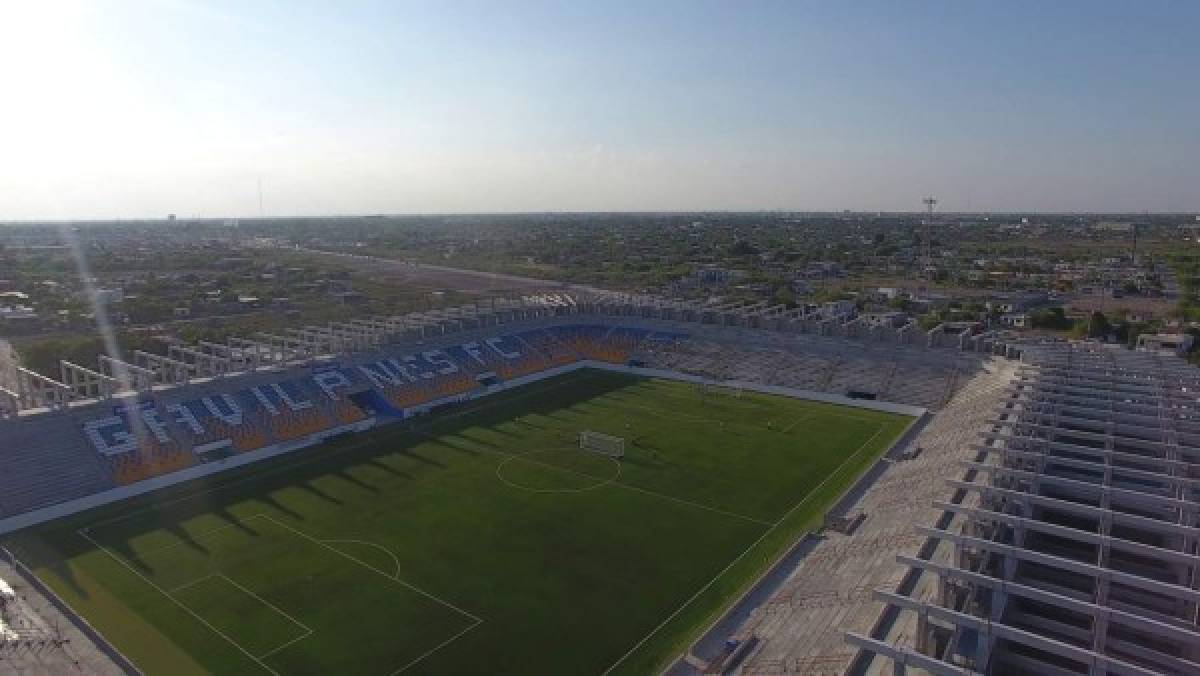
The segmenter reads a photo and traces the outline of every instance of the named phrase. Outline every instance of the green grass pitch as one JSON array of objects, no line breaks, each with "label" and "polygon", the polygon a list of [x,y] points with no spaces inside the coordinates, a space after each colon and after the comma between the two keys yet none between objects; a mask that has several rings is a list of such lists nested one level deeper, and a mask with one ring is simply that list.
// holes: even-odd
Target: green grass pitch
[{"label": "green grass pitch", "polygon": [[[757,394],[703,393],[691,384],[586,370],[543,381],[409,424],[392,426],[17,533],[6,543],[123,652],[150,674],[307,674],[648,673],[670,659],[803,532],[818,525],[824,511],[908,426],[908,417]],[[626,437],[626,456],[620,461],[577,448],[577,432],[586,429]]]}]

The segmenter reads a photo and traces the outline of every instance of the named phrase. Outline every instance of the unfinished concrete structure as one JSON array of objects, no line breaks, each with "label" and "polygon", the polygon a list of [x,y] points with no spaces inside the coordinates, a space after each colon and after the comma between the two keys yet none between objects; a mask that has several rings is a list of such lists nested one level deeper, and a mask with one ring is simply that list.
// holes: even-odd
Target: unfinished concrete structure
[{"label": "unfinished concrete structure", "polygon": [[[136,350],[127,362],[119,355],[103,355],[94,366],[63,363],[60,381],[19,367],[14,370],[15,388],[0,389],[0,417],[12,417],[23,411],[65,408],[75,403],[170,387],[266,369],[277,370],[328,355],[368,352],[401,341],[416,340],[509,323],[572,315],[624,317],[756,330],[777,334],[805,334],[845,340],[850,352],[872,343],[919,346],[919,329],[913,320],[899,317],[879,318],[858,316],[847,306],[807,306],[794,308],[762,302],[692,303],[639,294],[599,292],[571,294],[553,291],[394,316],[365,317],[344,322],[284,329],[280,334],[264,333],[229,338],[225,343],[201,341],[193,345],[171,344],[165,356]],[[989,354],[1005,354],[1007,343],[997,334],[987,334],[985,339],[965,332],[955,340],[926,339],[926,346]],[[946,332],[940,325],[929,336]]]},{"label": "unfinished concrete structure", "polygon": [[135,351],[130,362],[114,355],[100,355],[95,368],[61,361],[59,381],[19,366],[12,369],[16,389],[0,389],[0,417],[12,417],[24,412],[66,408],[70,405],[163,388],[178,387],[240,373],[283,369],[321,356],[365,352],[399,341],[415,340],[504,323],[578,313],[575,297],[558,293],[496,299],[488,305],[473,304],[389,317],[369,317],[345,322],[283,330],[283,335],[260,333],[245,337],[231,337],[224,343],[201,341],[193,345],[169,344],[166,355]]},{"label": "unfinished concrete structure", "polygon": [[923,543],[895,559],[901,567],[897,582],[872,591],[883,610],[870,630],[850,630],[846,640],[860,651],[847,666],[847,673],[904,673],[908,667],[934,674],[1200,674],[1200,446],[1200,372],[1179,359],[1104,347],[1061,344],[1024,346],[1022,364],[978,442],[958,453],[959,475],[946,479],[945,497],[931,502],[937,517],[912,531]]}]

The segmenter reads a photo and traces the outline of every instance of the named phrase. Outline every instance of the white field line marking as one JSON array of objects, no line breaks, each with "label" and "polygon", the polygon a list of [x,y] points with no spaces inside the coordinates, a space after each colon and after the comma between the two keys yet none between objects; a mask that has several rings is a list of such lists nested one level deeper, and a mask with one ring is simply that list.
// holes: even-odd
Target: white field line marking
[{"label": "white field line marking", "polygon": [[262,513],[261,518],[268,520],[276,525],[318,545],[336,554],[354,562],[410,590],[460,614],[474,621],[483,621],[479,617],[400,578],[389,574],[312,536],[281,522],[269,515]]},{"label": "white field line marking", "polygon": [[170,594],[174,594],[178,592],[204,582],[216,576],[218,573],[211,573],[198,578],[197,578],[179,585],[166,591]]},{"label": "white field line marking", "polygon": [[[137,556],[143,559],[167,550],[177,548],[189,544],[188,541],[181,538],[178,542],[154,547],[143,552],[139,552]],[[225,530],[246,526],[241,522],[236,523],[230,523],[195,534],[191,534],[190,539],[198,541]],[[246,520],[253,518],[258,515],[253,515]]]},{"label": "white field line marking", "polygon": [[[604,403],[615,409],[618,416],[631,410],[636,413],[643,413],[650,412],[677,420],[684,420],[689,422],[709,424],[719,424],[729,422],[711,417],[704,417],[681,413],[644,404],[637,404],[617,399],[612,399]],[[734,421],[731,424],[747,424]]]},{"label": "white field line marking", "polygon": [[479,626],[483,620],[477,620],[450,637],[414,659],[407,664],[394,671],[390,676],[394,676],[407,670],[444,647],[452,643],[468,632]]},{"label": "white field line marking", "polygon": [[[834,411],[824,411],[814,405],[813,407],[807,407],[803,414],[805,418],[810,417],[819,413],[822,417],[828,417],[841,418],[865,422],[880,423],[881,421],[877,418],[865,416],[841,413]],[[688,418],[699,421],[718,422],[710,418],[704,419],[684,414],[677,414],[650,406],[642,406],[644,409],[665,415],[671,415],[677,418]],[[724,421],[732,424],[747,425],[753,425],[749,423],[744,423],[737,421]]]},{"label": "white field line marking", "polygon": [[308,632],[300,635],[276,647],[261,655],[259,659],[265,659],[280,652],[285,649],[288,648],[302,640],[306,639],[314,633],[311,629]]},{"label": "white field line marking", "polygon": [[[173,591],[192,586],[210,578],[219,576],[308,631],[308,632],[272,649],[263,655],[256,657],[235,641],[209,623],[188,607],[87,534],[85,529],[79,529],[78,534],[198,620],[269,672],[280,676],[261,660],[276,653],[315,633],[310,628],[221,573],[215,573],[177,587]],[[322,541],[277,520],[264,512],[246,517],[243,521],[258,518],[267,520],[299,537],[306,539],[336,554],[370,570],[469,619],[471,623],[465,628],[413,660],[392,674],[397,674],[408,669],[483,623],[481,618],[401,579],[396,575],[391,575],[326,543],[339,541]],[[351,542],[373,546],[387,552],[396,563],[398,572],[400,565],[394,554],[377,544],[358,540],[347,540],[341,542]]]},{"label": "white field line marking", "polygon": [[[616,408],[634,409],[640,412],[649,412],[658,414],[669,418],[702,424],[726,424],[759,428],[758,424],[742,422],[738,420],[725,420],[712,417],[703,417],[680,413],[643,404],[636,404],[615,398],[611,400]],[[821,415],[844,418],[866,422],[879,422],[879,420],[868,417],[839,413],[832,411],[821,411]],[[802,420],[817,414],[818,407],[806,407],[798,420]],[[769,409],[765,406],[758,409],[759,412],[764,412]],[[790,426],[784,431],[791,430]],[[675,398],[686,401],[679,397]]]},{"label": "white field line marking", "polygon": [[[330,453],[318,454],[290,463],[270,467],[258,472],[253,472],[239,479],[202,491],[188,494],[166,501],[154,503],[128,513],[97,522],[75,531],[81,536],[156,590],[166,596],[207,627],[253,660],[264,669],[273,674],[277,673],[252,655],[239,644],[218,630],[198,615],[166,593],[163,589],[143,575],[129,564],[92,538],[87,533],[96,528],[130,519],[152,510],[160,509],[165,506],[191,500],[249,482],[256,481],[268,476],[349,452],[377,442],[374,438],[340,448]],[[570,384],[577,380],[586,380],[589,374],[586,370],[569,372],[567,379],[554,383],[532,388],[528,391],[482,405],[477,406],[439,418],[437,422],[453,419],[474,413],[498,407],[510,402],[522,399]],[[604,673],[609,673],[660,629],[693,600],[714,583],[723,574],[747,553],[773,529],[773,524],[759,539],[748,548],[682,606],[644,638]],[[386,577],[444,604],[441,600],[413,587],[407,583],[392,576],[340,551],[285,525],[266,515],[260,515],[281,526],[317,543]],[[461,635],[484,621],[483,620],[455,606],[449,606],[477,622],[458,635]],[[680,499],[619,483],[617,484],[663,498],[687,503]],[[781,522],[807,500],[807,495],[801,502],[791,508],[775,525]],[[712,511],[721,511],[698,503],[688,503],[698,507]],[[728,513],[729,516],[758,521],[749,517]],[[536,386],[540,383],[531,383],[522,387]],[[824,480],[814,491],[823,486]],[[858,418],[854,416],[841,416],[845,417]],[[417,659],[422,659],[431,652]],[[447,644],[443,643],[439,648]]]},{"label": "white field line marking", "polygon": [[[773,526],[773,521],[766,521],[734,512],[727,512],[723,509],[699,502],[693,502],[687,499],[666,494],[625,483],[614,478],[613,479],[597,486],[593,486],[588,488],[611,485],[624,487],[629,490],[644,493],[647,495],[665,499],[670,499],[671,502],[676,502],[700,509],[706,509],[710,512],[727,516],[731,516],[735,519],[741,519],[745,521],[749,521],[762,526]],[[549,462],[530,459],[529,454],[537,451],[526,451],[526,453],[514,453],[496,448],[489,448],[485,447],[480,449],[486,453],[492,453],[505,456],[507,460],[518,459],[552,469],[558,469],[559,472],[564,472],[588,479],[594,479],[600,481],[605,480],[605,477],[596,477],[596,475],[578,471],[578,469],[572,469],[568,467],[560,467]],[[421,430],[420,434],[435,441],[440,437],[434,436],[427,432]],[[503,477],[497,477],[507,485],[510,481],[505,481]],[[524,490],[534,491],[523,486],[517,486]]]},{"label": "white field line marking", "polygon": [[[836,417],[868,422],[880,422],[879,418],[875,417],[850,414],[841,412],[837,410],[827,410],[845,407],[843,405],[825,402],[793,399],[784,395],[766,395],[770,396],[782,396],[792,402],[797,402],[805,404],[805,415],[810,416],[819,412],[822,416]],[[661,399],[674,399],[682,401],[695,401],[695,400],[674,392],[667,391],[655,394]],[[767,411],[774,407],[767,402],[753,402],[757,405],[742,405],[746,408],[752,408],[759,411]],[[611,400],[629,405],[633,405],[620,398],[612,397]],[[659,412],[663,411],[649,407],[645,407]],[[735,405],[728,402],[723,402],[729,405]]]},{"label": "white field line marking", "polygon": [[495,472],[497,479],[503,483],[516,489],[534,493],[546,494],[565,493],[582,493],[598,489],[610,484],[617,483],[623,471],[623,465],[615,458],[607,458],[617,465],[617,471],[611,478],[605,479],[580,472],[572,472],[577,475],[595,479],[597,483],[580,488],[554,489],[540,489],[523,486],[504,477],[502,470],[510,461],[521,460],[556,470],[570,472],[571,470],[531,459],[527,456],[538,451],[530,451],[525,453],[511,455],[497,465]]},{"label": "white field line marking", "polygon": [[75,531],[95,547],[104,552],[120,565],[124,567],[209,629],[232,645],[266,671],[279,676],[278,672],[268,666],[259,658],[255,656],[234,640],[207,621],[180,601],[171,595],[128,563],[119,557],[88,535],[83,528]]},{"label": "white field line marking", "polygon": [[808,418],[814,413],[810,411],[799,416],[791,423],[780,431],[785,434],[791,431],[794,427]]},{"label": "white field line marking", "polygon": [[703,509],[713,513],[728,516],[762,526],[773,526],[772,522],[740,514],[699,502],[695,502],[688,499],[654,491],[630,484],[626,484],[621,481],[613,481],[614,485],[622,486],[630,490],[681,504],[685,504],[698,509]]},{"label": "white field line marking", "polygon": [[305,632],[301,635],[288,641],[281,645],[274,648],[259,656],[259,659],[264,659],[268,656],[274,654],[304,638],[308,637],[314,633],[312,629],[306,625],[249,589],[238,583],[224,574],[218,573],[216,575],[243,592],[290,621]]},{"label": "white field line marking", "polygon": [[390,557],[395,566],[395,572],[393,576],[399,578],[401,571],[401,564],[397,556],[388,549],[378,544],[367,541],[355,539],[329,539],[320,541],[323,543],[327,543],[331,545],[335,544],[344,543],[365,545],[376,549],[382,551]]},{"label": "white field line marking", "polygon": [[[367,439],[327,453],[321,453],[289,463],[267,467],[243,477],[205,490],[154,503],[118,516],[96,522],[82,529],[85,533],[113,523],[127,520],[153,510],[159,510],[165,506],[187,501],[276,474],[283,473],[294,468],[328,459],[379,442],[375,439]],[[566,379],[555,383],[539,381],[521,386],[517,389],[532,388],[501,400],[489,397],[475,401],[486,401],[490,400],[488,404],[470,408],[439,417],[430,425],[501,406],[508,402],[526,398],[570,384],[577,380],[585,380],[592,376],[587,370],[569,372]],[[251,463],[248,467],[254,467],[259,463]],[[386,426],[378,429],[387,430]],[[407,431],[418,431],[414,428]]]},{"label": "white field line marking", "polygon": [[[206,621],[124,560],[87,534],[94,529],[127,520],[162,507],[191,500],[236,486],[349,452],[377,442],[375,439],[368,439],[325,454],[315,454],[311,457],[253,472],[241,478],[203,491],[191,493],[170,500],[154,503],[140,509],[93,523],[76,531],[82,537],[225,640],[271,674],[279,674],[235,641]],[[261,516],[375,572],[456,611],[472,620],[473,624],[399,670],[405,670],[484,622],[479,617],[440,599],[320,541],[287,526],[264,514],[256,514],[242,521]],[[506,398],[454,413],[438,420],[447,420],[497,407],[512,401],[522,399],[570,384],[578,380],[585,380],[591,375],[584,371],[575,371],[565,375],[572,376],[555,383],[532,383],[525,385],[529,390]]]},{"label": "white field line marking", "polygon": [[[281,522],[266,514],[261,516],[277,525],[334,553],[358,564],[402,586],[460,614],[471,620],[470,624],[460,631],[419,656],[394,672],[392,676],[408,669],[459,638],[466,633],[482,624],[483,620],[477,616],[455,605],[417,587],[395,576],[390,575],[326,543]],[[369,544],[383,548],[373,543],[364,543]]]},{"label": "white field line marking", "polygon": [[[250,521],[264,515],[259,513],[238,519],[235,517],[236,522],[213,528],[192,536],[192,540],[200,540],[231,529],[240,527],[247,528]],[[148,567],[152,567],[150,559],[152,554],[156,555],[169,550],[175,550],[189,543],[182,541],[154,548],[143,553],[139,553],[134,557],[144,562]],[[186,583],[170,590],[172,594],[179,589],[199,581],[194,579],[191,583]],[[173,551],[165,561],[170,562],[177,556]],[[210,558],[214,556],[214,552],[206,552],[205,556]],[[213,573],[207,577],[211,577],[220,573]]]},{"label": "white field line marking", "polygon": [[[668,413],[676,417],[709,420],[713,419],[709,417],[691,416],[671,409],[662,409],[617,398],[601,398],[600,401],[615,408],[628,407],[644,410],[649,409],[657,412]],[[718,412],[733,418],[740,416],[750,414],[756,415],[770,413],[773,409],[766,407],[756,407],[752,409],[740,410],[724,410]],[[690,407],[706,405],[702,402],[675,397],[666,396],[656,396],[655,400],[660,401],[674,399],[676,403]]]},{"label": "white field line marking", "polygon": [[[772,522],[725,510],[701,503],[639,487],[618,480],[619,472],[618,477],[587,489],[598,488],[604,485],[614,485],[655,497],[759,524],[769,526],[773,524]],[[529,451],[522,453],[513,453],[494,448],[484,447],[483,452],[490,452],[505,456],[509,459],[519,459],[552,469],[603,482],[604,478],[576,470],[529,458],[530,454],[538,451]],[[426,433],[427,438],[434,440],[439,438]],[[524,487],[520,487],[526,490],[533,490]],[[502,482],[509,483],[502,478]]]},{"label": "white field line marking", "polygon": [[712,512],[766,526],[773,526],[772,522],[732,512],[697,502],[646,489],[615,480],[614,484],[621,487],[648,495]]},{"label": "white field line marking", "polygon": [[[770,526],[772,522],[767,521],[725,510],[701,503],[642,488],[613,479],[611,484],[648,495],[705,510],[763,525]],[[495,452],[522,459],[528,462],[587,478],[599,480],[604,479],[583,472],[528,458],[523,454],[511,454],[496,450]]]},{"label": "white field line marking", "polygon": [[802,506],[848,463],[862,452],[883,430],[885,426],[881,423],[877,431],[852,454],[848,457],[819,484],[811,490],[798,502],[794,505],[776,522],[703,586],[698,590],[607,669],[603,672],[602,676],[609,674],[645,644],[653,636],[677,616],[698,597],[706,591],[752,550],[756,547],[793,513]]}]

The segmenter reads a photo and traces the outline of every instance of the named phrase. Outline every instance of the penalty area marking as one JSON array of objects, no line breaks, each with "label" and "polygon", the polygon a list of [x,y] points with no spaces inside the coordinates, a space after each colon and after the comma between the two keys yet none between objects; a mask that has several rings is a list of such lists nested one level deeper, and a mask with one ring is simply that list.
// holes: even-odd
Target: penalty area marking
[{"label": "penalty area marking", "polygon": [[[156,583],[123,558],[112,551],[90,535],[88,527],[75,530],[77,534],[131,573],[227,642],[267,672],[278,676],[282,676],[263,661],[267,657],[275,654],[312,634],[312,630],[249,590],[219,572],[208,575],[168,590]],[[310,632],[274,648],[259,657],[255,655],[227,634],[213,625],[173,595],[177,591],[193,586],[213,577],[220,577]],[[368,545],[386,551],[399,566],[399,562],[393,553],[377,544],[356,540],[339,540],[323,541],[279,521],[268,514],[260,513],[245,518],[243,522],[258,518],[268,521],[298,537],[302,538],[355,563],[411,591],[455,612],[470,621],[466,627],[394,671],[391,676],[405,671],[482,624],[482,618],[408,582],[395,575],[391,575],[333,546],[328,542],[352,542]]]},{"label": "penalty area marking", "polygon": [[392,577],[399,578],[401,571],[401,564],[398,557],[390,550],[376,543],[363,540],[353,539],[328,539],[319,541],[322,543],[331,545],[338,544],[355,544],[369,546],[385,553],[390,557],[395,566],[395,573]]},{"label": "penalty area marking", "polygon": [[[301,629],[301,633],[264,653],[255,657],[260,661],[312,635],[314,630],[256,593],[223,574],[218,572],[203,576],[175,587],[167,591],[168,596],[181,605],[186,607],[182,600],[174,596],[183,591],[213,579],[221,579],[230,585],[286,619],[296,626]],[[248,654],[248,650],[242,649]]]},{"label": "penalty area marking", "polygon": [[[329,541],[322,541],[279,521],[268,515],[264,514],[261,516],[276,525],[358,564],[392,581],[405,588],[429,599],[469,619],[471,623],[455,634],[391,673],[391,676],[404,672],[444,647],[449,645],[484,622],[481,618],[396,576],[387,573],[359,559],[328,544]],[[377,547],[382,547],[373,543],[364,543]]]},{"label": "penalty area marking", "polygon": [[279,676],[279,672],[273,669],[226,634],[218,629],[202,617],[143,574],[126,561],[122,559],[91,537],[83,528],[75,531],[95,547],[105,553],[120,565],[128,570],[206,627],[225,640],[267,672]]},{"label": "penalty area marking", "polygon": [[[216,527],[194,534],[189,534],[188,539],[198,542],[220,532],[235,528],[245,528],[245,523],[235,518],[235,522]],[[188,544],[188,540],[181,538],[179,542],[157,546],[137,554],[137,558],[144,559],[164,551],[180,547]],[[260,515],[256,514],[245,518],[245,522]]]},{"label": "penalty area marking", "polygon": [[474,621],[483,621],[479,617],[457,606],[394,575],[388,573],[330,545],[325,541],[316,538],[282,522],[267,514],[260,514],[258,516],[295,535],[312,542],[326,549],[358,564],[408,589],[464,616]]},{"label": "penalty area marking", "polygon": [[215,576],[224,580],[239,590],[248,595],[280,615],[286,618],[304,631],[304,633],[291,639],[259,656],[259,659],[263,659],[280,651],[313,634],[313,630],[306,625],[249,589],[240,584],[223,574],[217,572]]}]

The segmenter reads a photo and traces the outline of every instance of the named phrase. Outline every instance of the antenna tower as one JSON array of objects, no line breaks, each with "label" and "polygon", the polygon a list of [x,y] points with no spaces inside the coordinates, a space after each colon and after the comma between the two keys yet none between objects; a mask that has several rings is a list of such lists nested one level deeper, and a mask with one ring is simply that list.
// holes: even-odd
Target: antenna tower
[{"label": "antenna tower", "polygon": [[922,236],[923,240],[922,245],[922,274],[931,274],[930,269],[933,263],[932,254],[932,244],[931,227],[934,209],[937,201],[933,196],[927,196],[922,201],[927,210],[927,217],[923,220]]}]

